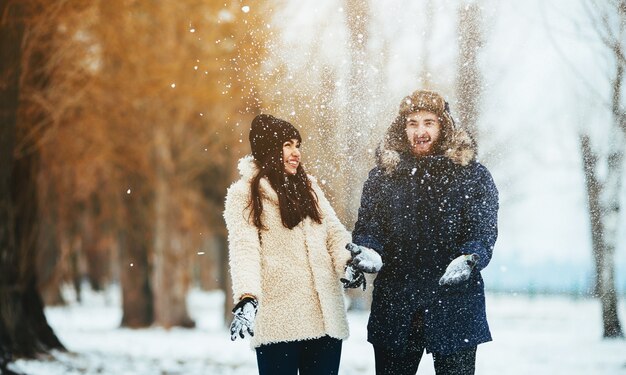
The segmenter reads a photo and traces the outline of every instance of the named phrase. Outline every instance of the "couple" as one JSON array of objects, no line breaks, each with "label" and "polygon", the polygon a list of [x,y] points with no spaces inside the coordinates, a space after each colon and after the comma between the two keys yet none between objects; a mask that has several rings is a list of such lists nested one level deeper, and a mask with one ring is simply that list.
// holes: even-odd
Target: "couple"
[{"label": "couple", "polygon": [[364,185],[357,221],[351,237],[339,220],[314,178],[306,174],[300,162],[300,133],[289,122],[267,115],[259,115],[253,120],[250,133],[251,155],[240,160],[239,167],[242,177],[228,189],[224,214],[228,230],[231,277],[236,305],[231,330],[231,339],[250,334],[261,374],[338,374],[342,342],[348,335],[343,288],[365,287],[364,273],[377,273],[368,327],[368,341],[373,344],[377,374],[415,374],[424,350],[433,354],[436,374],[474,374],[477,345],[491,340],[485,309],[484,287],[480,272],[489,263],[497,234],[498,193],[488,170],[475,160],[474,141],[454,123],[447,103],[442,96],[432,91],[417,90],[401,102],[398,115],[388,130],[377,152],[377,162]]}]

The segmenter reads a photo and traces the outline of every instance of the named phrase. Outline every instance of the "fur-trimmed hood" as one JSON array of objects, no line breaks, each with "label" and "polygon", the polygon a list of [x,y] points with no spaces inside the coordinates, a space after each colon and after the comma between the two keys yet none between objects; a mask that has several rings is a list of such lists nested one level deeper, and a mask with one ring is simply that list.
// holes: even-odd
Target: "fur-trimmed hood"
[{"label": "fur-trimmed hood", "polygon": [[[387,131],[383,140],[379,145],[376,152],[376,160],[377,166],[389,174],[393,173],[396,169],[401,160],[401,155],[406,154],[410,154],[409,146],[405,131],[403,126],[399,126],[394,122]],[[442,141],[443,156],[448,158],[455,163],[463,166],[467,165],[476,158],[476,146],[474,141],[464,129],[456,127],[451,129]]]},{"label": "fur-trimmed hood", "polygon": [[406,119],[409,114],[421,110],[428,111],[438,116],[441,126],[441,142],[437,147],[437,154],[450,159],[455,164],[465,166],[475,159],[476,153],[476,143],[467,132],[456,124],[451,114],[448,102],[438,93],[428,90],[416,90],[401,101],[399,107],[398,115],[387,131],[383,140],[377,149],[377,164],[385,173],[390,174],[394,172],[404,155],[411,155],[409,144],[406,134]]}]

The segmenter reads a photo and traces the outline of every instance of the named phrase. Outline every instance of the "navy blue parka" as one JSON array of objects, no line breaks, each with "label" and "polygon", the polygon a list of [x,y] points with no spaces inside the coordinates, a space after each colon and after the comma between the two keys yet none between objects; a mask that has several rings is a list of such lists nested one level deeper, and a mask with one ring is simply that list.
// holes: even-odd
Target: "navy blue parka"
[{"label": "navy blue parka", "polygon": [[[427,351],[446,355],[492,340],[486,317],[483,280],[480,272],[490,261],[497,235],[498,193],[489,171],[475,160],[460,165],[447,155],[418,157],[406,152],[397,154],[395,165],[391,170],[380,165],[371,170],[363,188],[358,218],[352,238],[356,244],[372,248],[381,254],[384,264],[374,283],[373,299],[368,327],[368,341],[375,345],[401,352],[407,347],[412,320],[417,312],[423,315],[423,336]],[[437,283],[450,262],[461,254],[477,254],[480,258],[469,279],[456,286],[441,286]]]}]

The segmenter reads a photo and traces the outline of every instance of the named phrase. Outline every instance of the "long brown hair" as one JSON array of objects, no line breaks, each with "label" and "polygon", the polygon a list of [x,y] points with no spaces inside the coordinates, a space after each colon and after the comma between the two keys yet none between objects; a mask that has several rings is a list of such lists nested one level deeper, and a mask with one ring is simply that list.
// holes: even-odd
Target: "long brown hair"
[{"label": "long brown hair", "polygon": [[285,173],[282,158],[282,149],[279,154],[267,157],[264,162],[254,161],[258,168],[258,171],[251,181],[251,194],[248,208],[252,208],[250,214],[255,226],[259,229],[268,229],[263,225],[261,218],[263,207],[260,185],[261,179],[266,177],[277,194],[282,223],[284,227],[292,229],[308,216],[317,223],[321,223],[321,214],[319,209],[317,196],[312,187],[302,165],[298,166],[296,174],[292,175]]}]

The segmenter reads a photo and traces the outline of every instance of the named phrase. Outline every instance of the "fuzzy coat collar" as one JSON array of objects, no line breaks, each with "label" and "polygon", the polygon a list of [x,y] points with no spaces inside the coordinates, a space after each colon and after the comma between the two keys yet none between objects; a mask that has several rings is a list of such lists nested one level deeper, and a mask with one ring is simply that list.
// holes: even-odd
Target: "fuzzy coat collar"
[{"label": "fuzzy coat collar", "polygon": [[238,169],[241,177],[248,179],[252,179],[258,170],[257,166],[252,155],[246,155],[239,160],[238,165]]},{"label": "fuzzy coat collar", "polygon": [[[238,169],[242,178],[249,182],[250,182],[257,173],[259,169],[252,155],[247,155],[239,160],[238,165]],[[271,186],[267,178],[262,178],[259,185],[261,194],[264,197],[276,204],[278,204],[278,196],[275,190]]]},{"label": "fuzzy coat collar", "polygon": [[[238,168],[241,178],[249,182],[250,182],[257,173],[259,169],[252,155],[246,155],[239,160],[238,164]],[[260,181],[259,185],[262,196],[268,199],[272,202],[278,204],[278,196],[276,192],[272,187],[268,179],[264,177]],[[307,175],[315,190],[317,186],[317,180],[312,175]]]},{"label": "fuzzy coat collar", "polygon": [[[444,146],[446,150],[442,156],[449,159],[454,163],[463,166],[467,165],[476,158],[476,147],[475,143],[466,131],[460,128],[456,128],[448,138],[443,140]],[[396,133],[391,126],[385,135],[384,139],[377,148],[376,155],[376,165],[388,174],[395,172],[399,167],[407,152],[405,145],[400,145],[389,140],[396,139],[400,139],[401,135]]]}]

